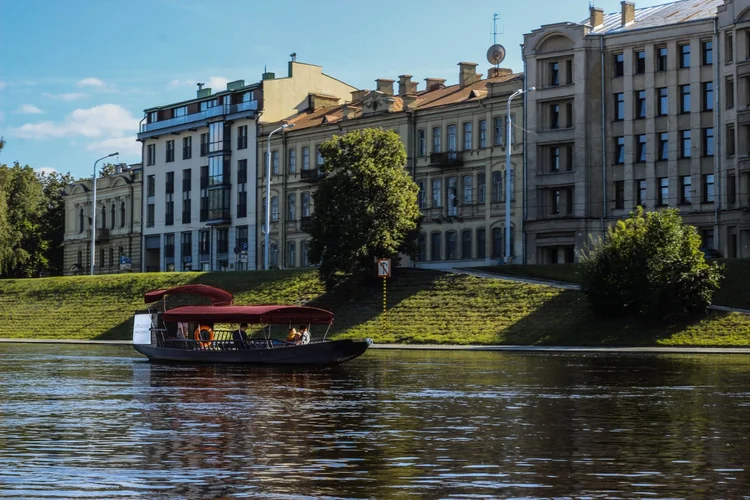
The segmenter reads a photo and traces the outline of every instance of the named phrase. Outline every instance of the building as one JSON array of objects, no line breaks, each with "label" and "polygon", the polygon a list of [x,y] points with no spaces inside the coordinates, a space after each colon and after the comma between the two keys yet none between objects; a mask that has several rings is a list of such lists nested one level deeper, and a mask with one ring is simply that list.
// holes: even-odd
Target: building
[{"label": "building", "polygon": [[293,59],[288,63],[288,77],[276,79],[274,73],[265,72],[260,82],[247,84],[242,80],[229,82],[226,89],[215,92],[199,83],[196,98],[167,105],[146,109],[138,140],[142,142],[144,171],[143,209],[144,213],[143,238],[144,271],[237,270],[254,269],[257,227],[256,197],[256,130],[259,123],[296,113],[300,102],[306,102],[309,93],[327,94],[343,103],[355,88],[323,73],[321,67],[297,62]]},{"label": "building", "polygon": [[[579,23],[560,23],[543,26],[524,36],[523,52],[527,84],[537,89],[527,95],[527,160],[529,168],[525,230],[528,263],[572,262],[591,236],[601,236],[608,226],[640,205],[649,210],[661,207],[678,207],[685,221],[697,227],[706,248],[717,248],[727,256],[748,255],[742,241],[750,242],[748,207],[748,152],[748,113],[743,113],[747,103],[749,64],[744,62],[748,54],[748,0],[683,0],[662,5],[637,9],[633,3],[622,1],[620,13],[607,14],[592,6],[589,19]],[[734,43],[734,57],[719,55]],[[721,149],[723,131],[728,133],[725,155]],[[722,95],[720,85],[727,89],[731,102]]]},{"label": "building", "polygon": [[[505,119],[509,95],[523,86],[523,76],[507,69],[491,68],[489,78],[482,79],[473,63],[461,62],[459,68],[457,84],[446,86],[445,79],[427,77],[423,91],[410,75],[399,75],[398,88],[394,89],[395,80],[377,79],[375,90],[360,90],[352,93],[351,102],[341,105],[325,95],[309,95],[305,109],[283,120],[263,127],[258,138],[259,157],[267,158],[267,134],[283,122],[295,125],[271,139],[271,209],[270,266],[283,268],[307,266],[308,229],[314,206],[312,194],[322,175],[319,169],[322,159],[318,152],[318,145],[334,136],[358,129],[379,128],[396,131],[402,139],[407,153],[406,168],[420,188],[419,203],[424,215],[419,242],[420,249],[416,264],[420,267],[452,267],[463,261],[483,262],[504,257],[506,140]],[[522,255],[521,238],[522,190],[522,133],[520,125],[512,132],[513,206],[513,254],[518,260]],[[265,216],[265,171],[265,167],[258,172],[259,229]],[[514,125],[521,120],[522,100],[513,101],[512,116]],[[263,235],[258,233],[259,268],[263,262]],[[407,258],[401,264],[410,265]]]},{"label": "building", "polygon": [[[108,274],[141,270],[141,208],[142,174],[141,164],[119,164],[114,175],[97,178],[96,228],[95,245],[96,258],[95,274]],[[91,223],[92,183],[90,179],[84,179],[69,185],[65,191],[64,275],[89,274],[91,262]]]}]

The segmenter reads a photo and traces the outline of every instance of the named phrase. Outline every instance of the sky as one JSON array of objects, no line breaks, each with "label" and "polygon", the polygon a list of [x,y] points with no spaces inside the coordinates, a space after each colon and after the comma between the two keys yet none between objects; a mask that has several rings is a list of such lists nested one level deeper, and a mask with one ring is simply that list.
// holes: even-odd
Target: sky
[{"label": "sky", "polygon": [[[76,177],[92,176],[94,160],[117,151],[115,162],[139,163],[142,148],[135,138],[144,109],[195,97],[196,82],[204,82],[215,90],[224,90],[226,82],[242,78],[248,83],[259,81],[265,68],[285,77],[290,53],[297,52],[297,61],[321,65],[324,72],[359,88],[374,88],[374,80],[411,73],[422,89],[426,77],[446,78],[449,85],[457,82],[459,61],[477,62],[479,73],[487,74],[486,52],[493,40],[493,14],[499,14],[497,41],[505,46],[508,55],[501,66],[523,71],[520,48],[524,34],[542,25],[566,21],[579,22],[588,17],[589,0],[473,0],[466,2],[445,0],[364,2],[345,0],[224,0],[220,2],[201,0],[0,0],[0,135],[7,141],[0,162],[9,164],[15,161],[39,170],[69,172]],[[620,0],[595,0],[605,12],[620,12]],[[636,0],[636,8],[660,4],[665,0]]]}]

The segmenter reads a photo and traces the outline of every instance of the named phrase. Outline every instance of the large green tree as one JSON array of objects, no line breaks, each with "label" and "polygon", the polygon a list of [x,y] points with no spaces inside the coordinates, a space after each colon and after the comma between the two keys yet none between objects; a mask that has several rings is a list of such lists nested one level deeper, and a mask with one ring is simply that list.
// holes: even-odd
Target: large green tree
[{"label": "large green tree", "polygon": [[619,221],[615,226],[609,229],[606,240],[595,241],[589,250],[583,252],[581,262],[582,289],[597,312],[608,315],[621,315],[636,314],[661,319],[674,319],[706,312],[720,283],[722,268],[715,263],[707,264],[699,248],[701,240],[694,227],[683,223],[676,208],[644,213],[640,206],[627,219]]},{"label": "large green tree", "polygon": [[320,168],[324,175],[314,196],[315,209],[312,219],[309,257],[312,263],[320,264],[319,273],[329,289],[336,284],[337,277],[366,276],[375,272],[375,258],[397,258],[399,252],[413,253],[421,213],[417,205],[418,188],[405,169],[406,155],[402,142],[395,132],[378,129],[363,129],[335,137],[319,146],[324,162]]},{"label": "large green tree", "polygon": [[44,199],[44,216],[41,221],[41,226],[43,237],[47,243],[47,248],[45,254],[47,261],[47,270],[54,275],[60,275],[63,271],[63,257],[64,253],[63,242],[65,230],[65,210],[64,191],[67,186],[73,182],[73,178],[70,173],[62,174],[53,171],[49,174],[39,173],[38,179],[42,186]]}]

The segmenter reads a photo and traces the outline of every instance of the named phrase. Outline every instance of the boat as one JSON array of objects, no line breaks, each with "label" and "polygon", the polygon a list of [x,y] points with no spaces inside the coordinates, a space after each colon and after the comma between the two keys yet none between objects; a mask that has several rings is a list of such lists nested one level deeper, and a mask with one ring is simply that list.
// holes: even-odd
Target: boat
[{"label": "boat", "polygon": [[[235,305],[231,292],[207,285],[192,284],[171,288],[150,291],[144,294],[145,303],[150,305],[146,310],[135,312],[133,326],[133,348],[151,361],[201,363],[235,363],[257,365],[331,366],[346,362],[363,354],[372,343],[371,339],[352,339],[330,340],[326,338],[333,321],[333,313],[320,308],[297,305]],[[300,326],[327,328],[321,338],[316,340],[309,336],[293,342],[273,337],[273,328],[286,335],[287,329]],[[165,300],[168,296],[180,294],[196,295],[211,301],[211,305],[183,305],[167,309]],[[233,328],[218,329],[219,324],[235,327],[242,323],[248,324],[246,336],[240,336]]]}]

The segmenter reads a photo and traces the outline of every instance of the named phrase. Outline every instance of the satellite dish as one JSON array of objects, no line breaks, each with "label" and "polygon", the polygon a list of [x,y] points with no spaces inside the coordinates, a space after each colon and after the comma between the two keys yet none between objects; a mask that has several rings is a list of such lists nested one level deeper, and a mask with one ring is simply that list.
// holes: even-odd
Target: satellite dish
[{"label": "satellite dish", "polygon": [[495,65],[499,65],[504,60],[506,52],[504,47],[499,44],[494,44],[488,49],[487,54],[487,59],[491,64]]}]

